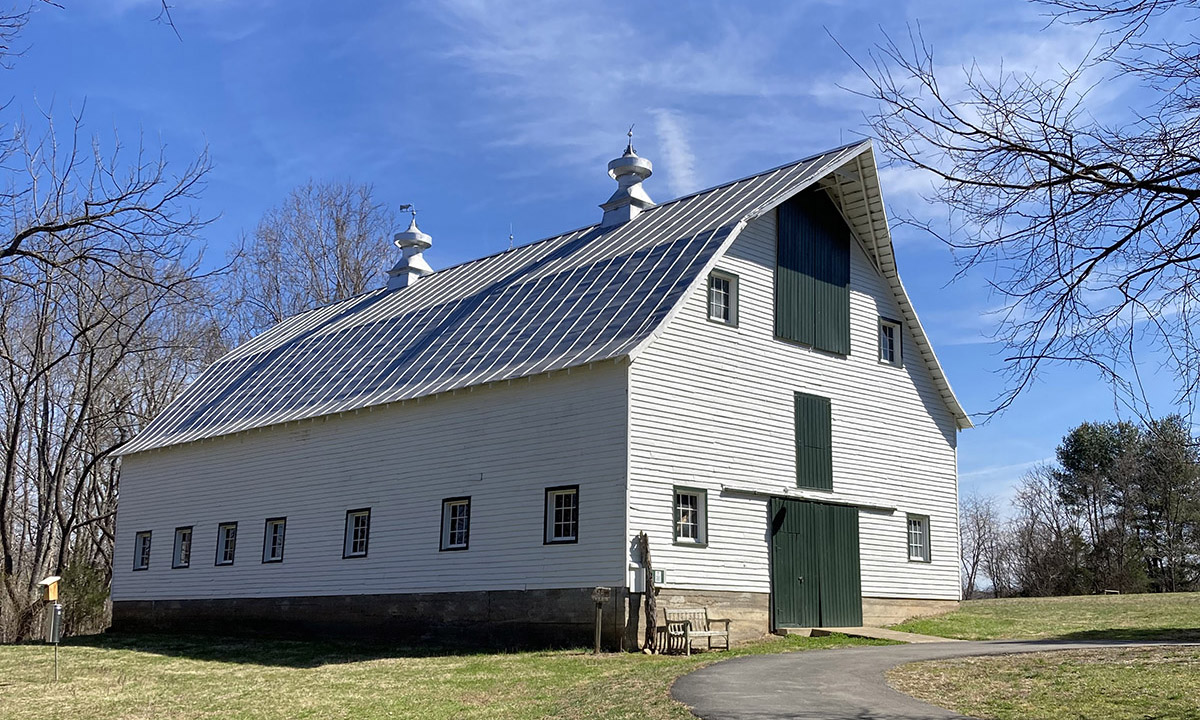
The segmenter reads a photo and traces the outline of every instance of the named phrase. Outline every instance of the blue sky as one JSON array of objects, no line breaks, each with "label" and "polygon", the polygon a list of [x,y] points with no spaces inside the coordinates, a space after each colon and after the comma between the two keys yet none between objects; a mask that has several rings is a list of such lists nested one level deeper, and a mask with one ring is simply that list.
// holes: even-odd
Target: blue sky
[{"label": "blue sky", "polygon": [[[41,5],[22,38],[28,50],[3,77],[8,120],[20,113],[36,128],[47,110],[60,120],[84,110],[85,130],[110,147],[115,133],[128,145],[140,134],[180,169],[206,146],[216,166],[197,206],[202,214],[219,218],[205,231],[210,256],[217,257],[293,187],[311,178],[370,182],[385,202],[416,204],[435,245],[427,256],[435,269],[507,248],[510,223],[519,244],[595,222],[612,188],[604,164],[622,150],[625,130],[635,122],[637,149],[656,163],[647,191],[660,201],[803,157],[869,134],[862,115],[871,107],[841,87],[861,85],[861,77],[828,35],[859,57],[886,32],[898,37],[917,21],[948,74],[973,61],[983,69],[1052,71],[1086,53],[1094,38],[1088,31],[1048,24],[1036,6],[1003,0],[986,3],[940,2],[492,2],[461,0],[420,3],[320,3],[303,0],[179,0],[172,13],[182,38],[154,21],[158,0],[63,1],[64,9]],[[901,274],[960,400],[969,412],[988,409],[1003,387],[1001,349],[987,339],[1000,300],[987,294],[984,272],[948,285],[955,268],[950,252],[937,241],[903,227],[893,228]],[[1005,495],[1023,471],[1051,457],[1061,436],[1079,421],[1114,418],[1120,404],[1092,370],[1060,367],[1048,373],[1003,415],[959,437],[962,490]],[[920,197],[927,180],[898,168],[883,168],[884,196],[892,215],[937,213]],[[1156,412],[1164,413],[1172,399],[1168,382],[1146,368]]]}]

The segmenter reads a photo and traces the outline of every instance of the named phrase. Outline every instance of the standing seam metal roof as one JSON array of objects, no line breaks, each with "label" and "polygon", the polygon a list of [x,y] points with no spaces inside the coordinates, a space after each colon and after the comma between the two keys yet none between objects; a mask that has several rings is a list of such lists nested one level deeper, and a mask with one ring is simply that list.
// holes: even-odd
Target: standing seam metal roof
[{"label": "standing seam metal roof", "polygon": [[851,145],[650,208],[634,220],[612,228],[587,227],[437,272],[399,291],[377,290],[292,317],[237,348],[211,366],[135,439],[119,450],[127,454],[294,421],[426,396],[489,382],[513,379],[626,356],[649,340],[743,222],[810,185],[862,152],[869,142]]}]

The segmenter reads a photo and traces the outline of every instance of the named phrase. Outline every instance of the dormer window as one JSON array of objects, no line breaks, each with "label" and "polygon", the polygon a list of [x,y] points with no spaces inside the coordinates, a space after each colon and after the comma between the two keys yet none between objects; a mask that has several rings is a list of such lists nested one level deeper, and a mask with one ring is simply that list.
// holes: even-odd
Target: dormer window
[{"label": "dormer window", "polygon": [[709,275],[708,288],[708,316],[710,320],[732,326],[737,326],[737,289],[738,280],[737,276],[720,271],[714,271]]}]

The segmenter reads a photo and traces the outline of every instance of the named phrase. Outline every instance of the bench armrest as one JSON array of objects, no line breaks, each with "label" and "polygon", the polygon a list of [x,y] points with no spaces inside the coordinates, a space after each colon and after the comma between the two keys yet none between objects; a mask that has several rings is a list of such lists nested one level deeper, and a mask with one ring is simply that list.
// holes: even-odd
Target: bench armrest
[{"label": "bench armrest", "polygon": [[717,623],[722,623],[725,625],[725,629],[728,630],[730,625],[731,621],[730,619],[713,618],[708,620],[710,624]]}]

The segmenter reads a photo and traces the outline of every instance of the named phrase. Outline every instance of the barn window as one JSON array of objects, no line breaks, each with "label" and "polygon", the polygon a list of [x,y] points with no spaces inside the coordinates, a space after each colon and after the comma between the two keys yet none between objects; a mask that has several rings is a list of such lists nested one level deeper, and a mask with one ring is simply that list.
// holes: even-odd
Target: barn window
[{"label": "barn window", "polygon": [[470,497],[443,499],[441,543],[440,550],[468,550],[469,540],[470,512]]},{"label": "barn window", "polygon": [[702,490],[676,487],[674,491],[674,512],[675,542],[680,544],[697,545],[705,545],[707,541],[706,514],[706,492]]},{"label": "barn window", "polygon": [[930,562],[929,516],[907,515],[908,531],[908,553],[910,561]]},{"label": "barn window", "polygon": [[263,563],[281,562],[283,559],[286,518],[273,518],[267,520],[264,534]]},{"label": "barn window", "polygon": [[235,556],[237,529],[237,522],[223,523],[218,526],[216,565],[233,565]]},{"label": "barn window", "polygon": [[571,543],[578,542],[578,486],[549,487],[546,491],[544,515],[545,530],[544,544]]},{"label": "barn window", "polygon": [[897,366],[902,365],[901,338],[901,327],[899,322],[880,317],[879,324],[879,358],[881,362]]},{"label": "barn window", "polygon": [[708,318],[714,321],[733,326],[737,326],[738,291],[738,280],[736,276],[719,271],[715,271],[709,276],[708,291]]},{"label": "barn window", "polygon": [[346,517],[343,558],[362,557],[367,556],[370,520],[370,507],[365,509],[351,510],[347,512]]},{"label": "barn window", "polygon": [[191,526],[176,528],[175,533],[172,568],[185,568],[189,567],[193,532]]},{"label": "barn window", "polygon": [[150,530],[136,533],[135,542],[135,547],[134,570],[144,570],[148,569],[150,561],[151,539],[152,533]]}]

